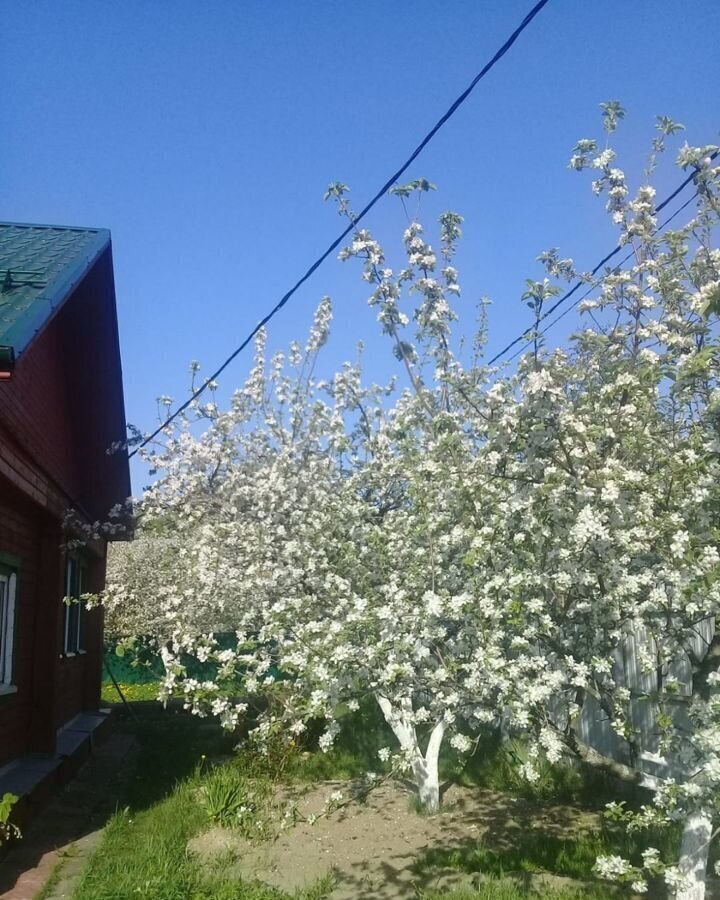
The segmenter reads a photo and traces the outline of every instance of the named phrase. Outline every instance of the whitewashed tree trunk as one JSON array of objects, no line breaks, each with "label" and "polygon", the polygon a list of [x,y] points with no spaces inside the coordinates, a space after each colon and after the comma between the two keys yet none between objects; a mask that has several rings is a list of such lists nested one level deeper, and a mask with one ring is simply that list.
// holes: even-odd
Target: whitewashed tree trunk
[{"label": "whitewashed tree trunk", "polygon": [[[686,884],[673,894],[674,900],[704,900],[706,873],[713,826],[712,811],[701,809],[691,814],[685,821],[682,834],[678,869]],[[651,791],[658,791],[664,783],[662,779],[618,762],[611,758],[603,755],[593,748],[576,739],[573,749],[583,761],[622,780],[639,785]],[[675,769],[680,769],[680,761],[675,761]]]},{"label": "whitewashed tree trunk", "polygon": [[437,812],[440,807],[439,782],[439,753],[447,723],[442,720],[436,723],[430,735],[425,753],[421,750],[414,725],[410,722],[407,714],[410,710],[410,704],[406,703],[398,709],[383,695],[375,695],[385,719],[395,735],[401,747],[408,755],[410,759],[419,802],[423,809],[431,813]]},{"label": "whitewashed tree trunk", "polygon": [[679,866],[680,872],[687,884],[677,891],[675,900],[705,900],[705,883],[707,863],[712,832],[712,816],[708,810],[698,810],[688,817],[684,825],[681,842]]}]

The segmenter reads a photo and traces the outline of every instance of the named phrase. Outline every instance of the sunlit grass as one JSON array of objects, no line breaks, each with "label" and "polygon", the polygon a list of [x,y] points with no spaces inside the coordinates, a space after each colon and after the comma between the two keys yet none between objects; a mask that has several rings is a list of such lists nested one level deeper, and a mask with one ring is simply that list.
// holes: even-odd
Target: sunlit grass
[{"label": "sunlit grass", "polygon": [[[126,683],[118,683],[121,691],[126,701],[130,702],[141,701],[152,701],[157,699],[159,686],[157,682],[149,682],[136,684]],[[110,682],[102,684],[101,697],[103,703],[119,703],[123,701],[113,683]]]}]

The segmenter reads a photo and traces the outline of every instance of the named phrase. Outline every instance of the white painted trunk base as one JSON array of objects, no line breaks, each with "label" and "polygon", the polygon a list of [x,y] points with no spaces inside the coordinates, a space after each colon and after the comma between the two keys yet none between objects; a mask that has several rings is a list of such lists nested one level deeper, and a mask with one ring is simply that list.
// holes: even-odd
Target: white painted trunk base
[{"label": "white painted trunk base", "polygon": [[425,754],[420,748],[415,727],[408,721],[408,714],[411,710],[409,702],[399,709],[393,706],[388,699],[381,695],[375,696],[387,722],[395,735],[401,747],[410,756],[414,782],[417,789],[419,803],[426,812],[435,813],[440,809],[439,780],[439,753],[446,726],[442,720],[435,725],[431,733]]},{"label": "white painted trunk base", "polygon": [[675,896],[677,900],[705,900],[705,882],[710,843],[712,832],[712,818],[708,811],[698,810],[686,820],[682,835],[679,866],[680,872],[687,881],[687,886],[677,892]]}]

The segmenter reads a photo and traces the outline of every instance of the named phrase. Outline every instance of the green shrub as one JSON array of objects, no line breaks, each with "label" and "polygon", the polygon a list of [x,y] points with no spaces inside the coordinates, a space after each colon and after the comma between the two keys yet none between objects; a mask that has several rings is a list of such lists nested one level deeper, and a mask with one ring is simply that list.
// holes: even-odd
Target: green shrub
[{"label": "green shrub", "polygon": [[10,822],[10,818],[12,809],[19,799],[16,795],[9,793],[5,793],[0,800],[0,848],[11,839],[20,837],[20,832],[18,828]]},{"label": "green shrub", "polygon": [[441,773],[445,779],[467,786],[477,786],[505,793],[541,804],[578,804],[595,809],[601,808],[611,800],[618,800],[618,792],[624,800],[639,804],[648,801],[648,794],[643,789],[626,784],[620,784],[613,778],[591,767],[570,759],[554,764],[543,761],[534,761],[540,778],[531,784],[520,772],[520,767],[527,759],[527,746],[520,738],[502,742],[498,733],[481,736],[476,751],[468,758],[460,758],[449,750],[441,761]]},{"label": "green shrub", "polygon": [[248,779],[234,761],[211,767],[204,775],[199,775],[199,793],[204,810],[211,821],[224,827],[237,828],[249,839],[263,839],[269,835],[268,804],[270,789],[268,782],[260,778]]}]

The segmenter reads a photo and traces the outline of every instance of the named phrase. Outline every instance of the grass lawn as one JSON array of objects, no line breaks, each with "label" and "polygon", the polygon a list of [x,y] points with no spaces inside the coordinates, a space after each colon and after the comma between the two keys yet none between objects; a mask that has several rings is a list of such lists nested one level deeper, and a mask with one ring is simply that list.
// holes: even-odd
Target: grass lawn
[{"label": "grass lawn", "polygon": [[[142,683],[124,683],[120,682],[119,685],[123,695],[128,702],[143,701],[153,701],[157,699],[158,691],[158,686],[157,682]],[[115,704],[122,701],[115,686],[110,682],[103,682],[101,692],[101,698],[103,703],[110,703]]]},{"label": "grass lawn", "polygon": [[[378,768],[377,749],[389,741],[373,712],[355,716],[336,747],[328,754],[306,752],[267,761],[233,755],[233,741],[212,722],[150,704],[137,704],[136,721],[126,720],[122,726],[135,732],[141,744],[140,758],[123,808],[111,819],[100,847],[92,857],[73,896],[74,900],[261,900],[319,900],[330,895],[334,885],[332,876],[321,877],[310,887],[292,894],[243,880],[230,856],[200,861],[187,851],[189,840],[216,823],[240,822],[247,838],[254,839],[250,823],[262,820],[263,806],[276,781],[299,783],[349,779]],[[508,841],[502,829],[418,852],[410,869],[421,885],[423,875],[439,867],[468,877],[482,872],[482,880],[474,890],[435,892],[418,888],[415,896],[424,900],[519,900],[524,897],[551,900],[607,900],[614,893],[603,883],[567,888],[536,884],[532,877],[545,873],[591,882],[594,859],[598,852],[637,855],[648,843],[630,839],[619,832],[601,826],[586,833],[548,835],[528,829],[514,829]],[[470,790],[484,790],[491,799],[500,791],[523,809],[538,812],[545,802],[573,804],[575,812],[584,806],[602,807],[607,786],[602,781],[588,785],[578,773],[571,770],[545,775],[535,795],[514,774],[504,751],[489,745],[463,768],[451,756],[445,760],[445,774]],[[668,849],[677,837],[672,834],[663,838]],[[210,766],[210,760],[227,760]],[[408,809],[402,815],[416,816]]]}]

